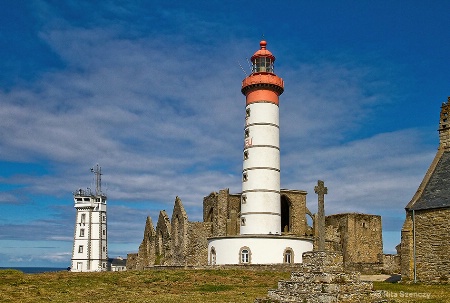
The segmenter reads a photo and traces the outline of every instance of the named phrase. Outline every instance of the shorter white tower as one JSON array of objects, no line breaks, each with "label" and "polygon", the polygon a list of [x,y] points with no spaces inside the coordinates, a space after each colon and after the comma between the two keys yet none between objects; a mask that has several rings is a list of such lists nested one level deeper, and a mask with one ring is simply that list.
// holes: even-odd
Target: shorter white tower
[{"label": "shorter white tower", "polygon": [[92,193],[90,189],[85,190],[79,189],[74,194],[74,206],[76,209],[76,219],[74,233],[74,240],[71,264],[71,271],[76,272],[101,271],[106,271],[108,259],[107,250],[107,227],[106,204],[107,197],[101,192],[101,167],[97,166],[90,171],[95,174],[96,188],[95,193]]}]

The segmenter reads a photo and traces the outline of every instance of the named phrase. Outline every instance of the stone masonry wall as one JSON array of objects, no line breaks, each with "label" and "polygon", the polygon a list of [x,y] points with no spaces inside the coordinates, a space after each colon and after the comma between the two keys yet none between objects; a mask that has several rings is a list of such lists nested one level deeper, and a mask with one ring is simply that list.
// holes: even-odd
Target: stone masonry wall
[{"label": "stone masonry wall", "polygon": [[289,202],[290,206],[290,226],[288,234],[293,234],[301,236],[310,236],[312,233],[312,229],[308,229],[308,225],[306,216],[310,213],[306,206],[306,192],[297,190],[281,190],[281,197],[285,199]]},{"label": "stone masonry wall", "polygon": [[208,257],[207,253],[208,243],[207,238],[212,236],[211,230],[212,224],[211,222],[189,222],[188,229],[188,244],[185,264],[191,266],[199,266],[207,264]]},{"label": "stone masonry wall", "polygon": [[189,223],[187,214],[179,198],[180,197],[176,197],[173,210],[171,224],[171,259],[169,264],[184,264],[186,261],[186,256],[188,245],[188,227]]},{"label": "stone masonry wall", "polygon": [[414,278],[413,259],[413,229],[412,216],[412,212],[407,212],[405,220],[402,228],[401,235],[401,246],[400,250],[401,266],[401,272],[402,280],[411,280]]},{"label": "stone masonry wall", "polygon": [[431,210],[423,210],[415,212],[415,218],[416,268],[417,281],[438,282],[448,282],[450,276],[450,209],[433,209]]},{"label": "stone masonry wall", "polygon": [[332,251],[342,251],[344,260],[344,265],[346,269],[359,271],[363,273],[376,273],[381,272],[383,267],[381,258],[383,251],[381,224],[381,216],[364,214],[351,213],[349,214],[339,214],[326,217],[326,247]]}]

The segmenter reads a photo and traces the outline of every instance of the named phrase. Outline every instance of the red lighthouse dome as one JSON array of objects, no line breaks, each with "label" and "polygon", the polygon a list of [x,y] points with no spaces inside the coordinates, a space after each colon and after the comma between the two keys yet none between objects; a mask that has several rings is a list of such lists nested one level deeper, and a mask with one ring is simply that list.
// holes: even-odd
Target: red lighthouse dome
[{"label": "red lighthouse dome", "polygon": [[278,104],[278,96],[282,94],[284,90],[284,84],[283,79],[277,76],[274,72],[274,66],[275,56],[266,48],[267,42],[263,39],[260,43],[260,49],[254,53],[255,54],[251,57],[252,67],[252,74],[243,80],[241,92],[246,96],[247,104],[263,100],[277,104]]}]

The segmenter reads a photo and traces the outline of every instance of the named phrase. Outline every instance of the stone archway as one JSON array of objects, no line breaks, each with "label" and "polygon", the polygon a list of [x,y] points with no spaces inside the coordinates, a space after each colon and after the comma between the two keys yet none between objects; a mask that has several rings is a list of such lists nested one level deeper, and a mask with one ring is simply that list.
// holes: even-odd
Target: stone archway
[{"label": "stone archway", "polygon": [[292,231],[291,220],[291,202],[287,196],[285,195],[281,195],[280,199],[281,207],[281,232],[284,233],[288,233]]}]

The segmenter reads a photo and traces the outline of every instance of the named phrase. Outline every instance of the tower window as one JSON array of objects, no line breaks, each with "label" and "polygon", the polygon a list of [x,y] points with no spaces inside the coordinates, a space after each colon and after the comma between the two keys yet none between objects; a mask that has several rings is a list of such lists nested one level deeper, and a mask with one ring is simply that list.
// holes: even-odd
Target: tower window
[{"label": "tower window", "polygon": [[242,178],[243,182],[247,182],[248,178],[248,177],[247,173],[243,173],[243,180]]},{"label": "tower window", "polygon": [[241,226],[245,226],[246,224],[246,219],[247,218],[243,217],[241,219]]},{"label": "tower window", "polygon": [[84,237],[85,235],[85,230],[84,229],[80,229],[80,234],[79,235],[80,237]]},{"label": "tower window", "polygon": [[102,220],[104,223],[106,221],[106,217],[107,216],[103,215]]},{"label": "tower window", "polygon": [[102,233],[104,235],[106,235],[106,230],[103,230]]},{"label": "tower window", "polygon": [[246,111],[246,118],[249,118],[250,116],[250,108],[247,108]]},{"label": "tower window", "polygon": [[247,200],[247,199],[246,195],[242,195],[241,198],[241,202],[242,204],[246,204]]},{"label": "tower window", "polygon": [[83,253],[83,245],[80,245],[78,249],[78,253]]},{"label": "tower window", "polygon": [[84,224],[86,220],[86,214],[81,214],[81,223],[83,223]]},{"label": "tower window", "polygon": [[245,129],[245,138],[247,138],[251,135],[248,133],[250,133],[249,129],[247,129],[249,128]]},{"label": "tower window", "polygon": [[249,153],[246,149],[246,152],[245,150],[243,154],[244,156],[244,160],[247,160],[249,157]]}]

